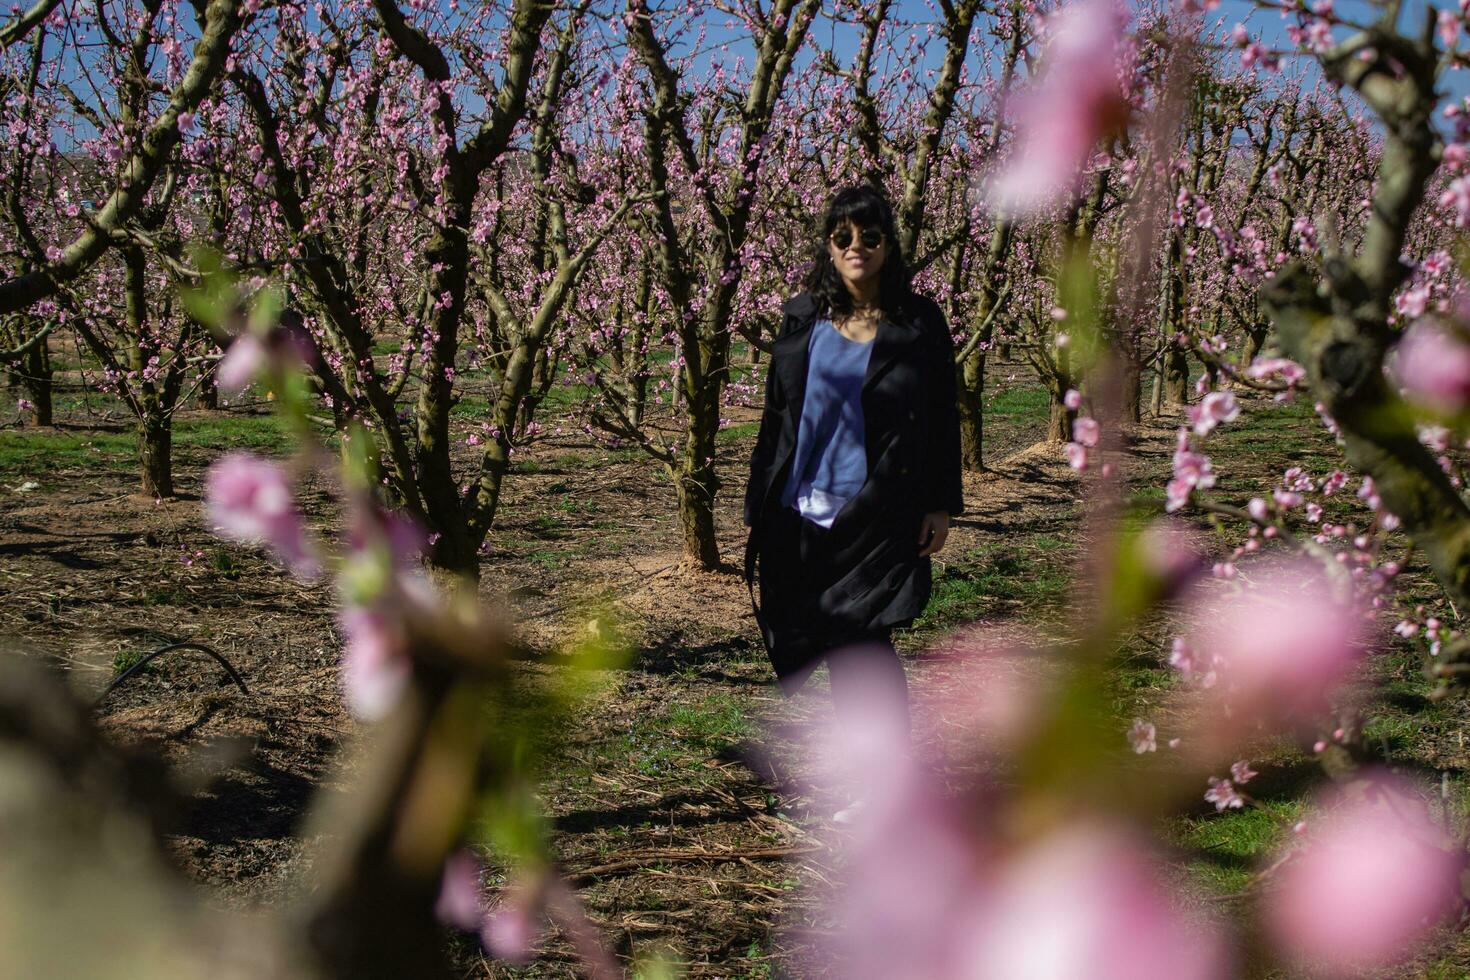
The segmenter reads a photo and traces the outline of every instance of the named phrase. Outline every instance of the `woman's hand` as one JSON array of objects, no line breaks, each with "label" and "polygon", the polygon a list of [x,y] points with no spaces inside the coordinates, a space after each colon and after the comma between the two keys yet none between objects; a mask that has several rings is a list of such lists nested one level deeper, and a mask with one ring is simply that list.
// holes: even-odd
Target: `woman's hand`
[{"label": "woman's hand", "polygon": [[920,548],[919,557],[932,555],[941,550],[947,538],[950,518],[948,513],[944,511],[937,511],[925,515],[921,522],[918,544]]}]

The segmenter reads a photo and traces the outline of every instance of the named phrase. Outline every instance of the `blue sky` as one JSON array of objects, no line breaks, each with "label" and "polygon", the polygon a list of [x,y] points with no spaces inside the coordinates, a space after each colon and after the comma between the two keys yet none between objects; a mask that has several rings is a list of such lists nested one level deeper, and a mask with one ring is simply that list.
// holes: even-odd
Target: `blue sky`
[{"label": "blue sky", "polygon": [[[1220,7],[1206,18],[1209,26],[1220,25],[1223,33],[1237,22],[1243,22],[1269,44],[1285,51],[1291,47],[1285,35],[1285,21],[1275,10],[1261,10],[1248,0],[1223,0]],[[729,30],[724,26],[730,18],[712,7],[704,7],[707,28],[705,49],[698,61],[707,66],[719,59],[752,54],[749,40],[739,29]],[[851,25],[836,25],[829,18],[820,17],[813,28],[812,41],[819,46],[832,49],[841,61],[850,62],[856,50],[858,31]],[[925,23],[937,17],[930,0],[895,0],[892,19],[901,22]],[[1441,82],[1441,90],[1451,97],[1462,97],[1470,93],[1470,71],[1458,71],[1445,76]],[[1338,0],[1338,11],[1343,16],[1358,20],[1370,19],[1375,8],[1365,0]],[[1314,62],[1308,57],[1287,57],[1286,72],[1304,74],[1309,81],[1317,76]],[[1419,24],[1429,0],[1404,0],[1403,25]],[[930,45],[929,55],[930,63],[936,66],[942,54],[941,44]],[[622,10],[621,0],[605,0],[597,5],[606,10]],[[675,6],[675,0],[653,0],[654,7]],[[181,4],[181,20],[190,20],[188,4]],[[729,42],[728,53],[720,51],[720,44]],[[804,57],[812,57],[810,45]],[[765,6],[770,0],[758,0]],[[1464,42],[1470,47],[1470,36]],[[1439,0],[1443,4],[1454,0]]]}]

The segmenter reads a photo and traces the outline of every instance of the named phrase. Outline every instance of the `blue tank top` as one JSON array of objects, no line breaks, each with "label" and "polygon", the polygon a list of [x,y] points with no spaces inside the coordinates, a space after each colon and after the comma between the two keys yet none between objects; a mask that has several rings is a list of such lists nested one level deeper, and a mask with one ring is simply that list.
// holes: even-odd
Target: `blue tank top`
[{"label": "blue tank top", "polygon": [[865,430],[861,393],[873,344],[853,341],[841,334],[830,320],[820,319],[814,325],[809,342],[806,387],[791,474],[783,491],[782,504],[796,508],[804,518],[829,529],[842,507],[860,490],[867,478]]}]

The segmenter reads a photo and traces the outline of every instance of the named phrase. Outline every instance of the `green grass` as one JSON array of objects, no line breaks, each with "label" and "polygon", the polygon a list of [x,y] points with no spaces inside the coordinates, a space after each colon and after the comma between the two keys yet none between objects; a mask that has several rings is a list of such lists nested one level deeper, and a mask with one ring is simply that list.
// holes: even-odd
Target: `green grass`
[{"label": "green grass", "polygon": [[[111,664],[115,674],[119,675],[134,667],[143,660],[146,655],[146,651],[136,650],[122,650],[115,655]],[[139,672],[145,674],[154,670],[151,664]]]},{"label": "green grass", "polygon": [[80,433],[42,429],[0,430],[0,471],[8,478],[67,470],[100,468],[110,470],[129,468],[135,465],[137,460],[136,439],[131,433]]},{"label": "green grass", "polygon": [[[8,478],[80,469],[126,470],[137,466],[137,438],[131,430],[115,432],[40,429],[0,430],[0,471]],[[288,447],[284,425],[273,415],[228,414],[192,415],[177,420],[173,435],[173,448],[176,459],[191,456],[211,456],[226,450],[238,448],[276,453]]]},{"label": "green grass", "polygon": [[[727,692],[711,692],[693,701],[674,701],[657,714],[638,718],[627,730],[600,742],[592,748],[593,765],[581,767],[588,772],[607,767],[634,771],[649,777],[677,777],[689,785],[702,785],[706,779],[714,779],[703,763],[722,750],[750,736],[754,729],[739,703]],[[569,770],[574,775],[578,767],[574,766]]]},{"label": "green grass", "polygon": [[657,723],[658,728],[669,735],[707,752],[719,751],[751,735],[751,726],[743,711],[730,695],[723,693],[712,693],[694,703],[676,703],[669,706]]},{"label": "green grass", "polygon": [[1229,894],[1245,888],[1255,874],[1265,867],[1270,857],[1291,835],[1290,828],[1302,816],[1302,802],[1269,800],[1254,807],[1176,818],[1167,822],[1163,830],[1165,839],[1184,850],[1189,858],[1186,867],[1191,877],[1210,891],[1219,894]]},{"label": "green grass", "polygon": [[1045,424],[1049,408],[1049,395],[1045,388],[1035,383],[1027,376],[1026,383],[1008,382],[1002,386],[994,388],[994,394],[987,399],[985,410],[987,418],[1010,416],[1021,416]]},{"label": "green grass", "polygon": [[942,628],[1000,613],[1021,614],[1047,606],[1057,606],[1064,598],[1071,578],[1065,561],[1071,545],[1051,534],[1039,534],[985,545],[964,554],[936,574],[931,599],[923,615],[915,624],[918,629]]}]

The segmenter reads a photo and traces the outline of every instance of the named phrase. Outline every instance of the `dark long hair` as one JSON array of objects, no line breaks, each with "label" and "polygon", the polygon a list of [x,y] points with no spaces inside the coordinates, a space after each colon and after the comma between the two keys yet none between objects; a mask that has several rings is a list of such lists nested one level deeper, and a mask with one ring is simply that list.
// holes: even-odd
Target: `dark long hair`
[{"label": "dark long hair", "polygon": [[893,210],[883,192],[867,183],[848,187],[836,193],[830,201],[818,227],[812,267],[807,280],[807,290],[816,301],[821,314],[830,317],[841,317],[853,313],[852,297],[828,253],[828,239],[835,229],[850,220],[860,229],[877,228],[883,232],[886,244],[884,265],[879,269],[878,308],[889,319],[896,318],[911,295],[910,273],[898,239]]}]

